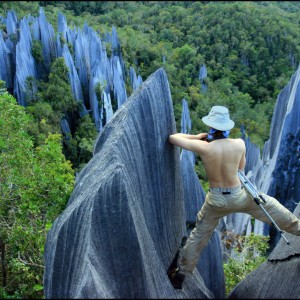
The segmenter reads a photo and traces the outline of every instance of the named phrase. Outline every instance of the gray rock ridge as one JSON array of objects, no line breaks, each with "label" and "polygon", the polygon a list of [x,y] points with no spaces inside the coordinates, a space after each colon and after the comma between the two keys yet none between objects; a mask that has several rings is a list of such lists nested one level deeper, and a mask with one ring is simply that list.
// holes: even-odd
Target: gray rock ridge
[{"label": "gray rock ridge", "polygon": [[47,236],[45,248],[45,262],[44,289],[46,298],[199,298],[214,298],[213,294],[209,291],[197,270],[192,276],[187,277],[182,290],[175,290],[169,281],[166,271],[174,256],[185,232],[185,214],[179,149],[168,143],[168,136],[176,131],[172,102],[167,78],[163,69],[159,69],[148,78],[130,97],[114,115],[98,137],[95,144],[93,157],[79,175],[74,190],[64,211],[55,221]]},{"label": "gray rock ridge", "polygon": [[[286,237],[290,243],[288,246],[282,237],[276,246],[269,256],[267,261],[262,264],[256,270],[252,272],[232,290],[228,296],[229,299],[300,299],[300,237],[291,234],[285,233]],[[293,213],[300,218],[300,205],[298,205]]]},{"label": "gray rock ridge", "polygon": [[[272,119],[269,139],[264,146],[262,156],[263,164],[256,172],[255,176],[258,187],[261,191],[275,196],[276,191],[274,187],[280,188],[279,186],[286,188],[281,179],[279,179],[275,172],[283,174],[283,171],[287,175],[284,181],[286,181],[289,177],[295,173],[299,173],[299,164],[293,163],[289,165],[289,161],[294,157],[297,158],[297,139],[295,139],[298,130],[300,126],[300,121],[299,114],[300,106],[299,102],[300,96],[299,92],[300,72],[300,65],[292,77],[290,81],[278,95]],[[295,143],[294,148],[287,149],[287,141],[290,143],[293,138]],[[288,160],[284,162],[286,166],[283,170],[282,168],[283,165],[279,166],[282,158],[287,156]],[[286,204],[284,199],[279,199],[281,203]],[[286,172],[286,168],[289,167],[291,172]],[[296,205],[294,205],[291,210],[295,209]],[[288,152],[289,150],[293,150],[293,152]],[[294,200],[298,200],[294,196]]]},{"label": "gray rock ridge", "polygon": [[[249,172],[253,181],[257,185],[259,190],[273,196],[297,216],[300,217],[299,193],[299,174],[300,170],[299,160],[300,120],[299,116],[300,106],[300,68],[292,76],[290,81],[280,93],[277,99],[271,125],[270,138],[266,143],[263,149],[262,160],[256,160],[256,164],[248,165]],[[270,234],[274,234],[272,247],[275,247],[270,254],[267,261],[249,275],[232,290],[228,297],[230,299],[255,299],[260,298],[279,299],[300,299],[300,237],[285,233],[290,245],[286,244],[285,240],[281,237],[279,232],[270,227]],[[249,142],[248,146],[251,150],[254,146]]]},{"label": "gray rock ridge", "polygon": [[201,92],[204,93],[207,91],[207,83],[206,85],[205,80],[207,77],[207,70],[205,64],[202,64],[199,70],[199,78],[201,85]]},{"label": "gray rock ridge", "polygon": [[143,81],[141,76],[136,74],[134,67],[131,66],[129,70],[130,81],[132,89],[135,90],[141,85]]},{"label": "gray rock ridge", "polygon": [[[300,237],[288,233],[284,233],[285,236],[290,243],[288,246],[286,242],[283,238],[281,238],[276,246],[269,256],[267,261],[283,261],[288,260],[292,257],[297,256],[299,261],[297,266],[300,266]],[[294,213],[299,219],[300,217],[300,205],[298,205],[294,211]]]},{"label": "gray rock ridge", "polygon": [[[297,70],[291,77],[290,81],[282,90],[278,95],[272,119],[269,139],[264,145],[261,159],[256,160],[256,163],[250,163],[255,162],[254,158],[247,162],[247,167],[248,173],[259,191],[267,194],[275,198],[282,204],[292,212],[299,202],[300,186],[300,163],[299,158],[300,136],[300,119],[299,115],[300,109],[300,65]],[[280,233],[276,229],[265,224],[260,226],[259,231],[271,236],[271,250],[276,245],[280,238]],[[248,144],[247,152],[253,150],[253,145]]]}]

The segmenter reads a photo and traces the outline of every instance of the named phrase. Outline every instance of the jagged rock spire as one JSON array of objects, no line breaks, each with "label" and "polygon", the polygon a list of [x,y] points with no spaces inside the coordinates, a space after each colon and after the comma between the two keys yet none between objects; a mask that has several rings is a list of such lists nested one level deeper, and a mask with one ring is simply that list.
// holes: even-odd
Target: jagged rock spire
[{"label": "jagged rock spire", "polygon": [[198,271],[186,280],[184,289],[180,291],[174,290],[167,276],[167,269],[173,258],[185,231],[185,223],[182,178],[180,171],[180,152],[168,142],[168,136],[176,131],[172,102],[167,77],[163,69],[159,69],[146,80],[142,85],[124,104],[114,115],[98,137],[94,149],[94,156],[78,176],[76,185],[65,210],[55,221],[47,236],[45,251],[45,260],[46,264],[44,287],[46,298],[207,298],[213,298],[213,294],[206,287]]}]

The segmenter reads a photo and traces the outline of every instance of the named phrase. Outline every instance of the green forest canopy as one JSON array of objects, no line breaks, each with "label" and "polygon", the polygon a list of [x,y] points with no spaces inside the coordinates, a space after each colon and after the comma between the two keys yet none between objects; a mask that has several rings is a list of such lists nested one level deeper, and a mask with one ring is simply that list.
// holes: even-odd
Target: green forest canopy
[{"label": "green forest canopy", "polygon": [[[212,105],[221,104],[228,106],[237,125],[237,131],[232,134],[239,134],[239,126],[244,124],[252,140],[261,146],[268,138],[270,121],[277,96],[295,71],[299,61],[299,11],[300,5],[296,2],[278,1],[274,2],[262,1],[255,2],[249,1],[123,1],[41,1],[37,2],[1,2],[0,11],[5,12],[9,9],[14,9],[20,18],[30,13],[37,16],[39,6],[43,6],[47,17],[53,26],[57,28],[57,11],[64,13],[69,24],[82,27],[85,22],[102,34],[116,26],[121,43],[123,57],[127,68],[134,66],[144,80],[158,68],[162,66],[168,74],[178,128],[181,115],[181,102],[184,97],[189,103],[194,133],[206,129],[199,120],[207,113]],[[199,69],[202,64],[206,65],[208,72],[206,83],[209,88],[206,94],[200,92]]]},{"label": "green forest canopy", "polygon": [[0,248],[1,256],[0,277],[1,281],[0,290],[0,297],[4,298],[9,295],[19,298],[37,298],[42,297],[44,265],[44,247],[47,233],[53,222],[63,210],[73,189],[74,183],[74,171],[69,161],[66,160],[62,152],[61,135],[57,134],[51,134],[36,148],[29,132],[34,121],[22,106],[18,105],[15,98],[5,92],[0,93],[0,197],[1,201],[0,212]]},{"label": "green forest canopy", "polygon": [[[289,80],[296,69],[299,61],[299,6],[298,2],[238,1],[231,2],[223,1],[108,1],[41,1],[13,4],[6,3],[6,12],[9,6],[14,8],[20,18],[29,12],[34,15],[38,15],[38,5],[44,6],[46,16],[53,26],[57,28],[57,14],[59,10],[64,13],[69,24],[82,27],[85,22],[102,34],[116,26],[121,43],[123,57],[127,67],[134,66],[144,80],[158,68],[163,66],[168,74],[176,116],[179,125],[182,98],[186,99],[192,112],[193,131],[204,130],[199,119],[208,112],[210,106],[222,102],[230,107],[237,125],[244,124],[249,135],[261,146],[268,137],[270,121],[277,95]],[[198,74],[201,64],[206,64],[208,72],[207,83],[209,87],[207,94],[200,94]],[[248,103],[240,99],[241,93]],[[260,113],[249,113],[249,109]],[[1,4],[2,12],[5,4]]]}]

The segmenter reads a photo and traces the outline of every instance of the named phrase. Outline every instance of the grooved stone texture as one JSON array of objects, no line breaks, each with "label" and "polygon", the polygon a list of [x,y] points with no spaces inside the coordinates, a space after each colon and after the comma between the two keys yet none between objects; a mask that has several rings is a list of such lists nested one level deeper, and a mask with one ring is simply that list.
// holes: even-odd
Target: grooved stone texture
[{"label": "grooved stone texture", "polygon": [[45,249],[45,264],[44,289],[46,298],[210,298],[214,297],[197,270],[192,276],[187,277],[182,290],[175,290],[169,281],[166,271],[174,256],[181,241],[181,237],[186,234],[183,181],[180,166],[180,156],[179,149],[168,142],[168,136],[176,131],[172,101],[167,78],[163,69],[159,69],[146,80],[117,111],[98,137],[94,149],[94,156],[78,176],[75,188],[63,213],[57,218],[48,234]]}]

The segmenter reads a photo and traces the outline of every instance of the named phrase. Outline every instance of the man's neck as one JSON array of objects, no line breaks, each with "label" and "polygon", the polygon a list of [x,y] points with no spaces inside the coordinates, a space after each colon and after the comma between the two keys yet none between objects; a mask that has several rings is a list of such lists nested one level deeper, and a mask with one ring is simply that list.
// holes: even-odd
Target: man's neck
[{"label": "man's neck", "polygon": [[211,142],[215,140],[224,139],[228,138],[222,134],[224,133],[221,131],[217,131],[216,133],[212,134],[210,139],[207,141]]}]

